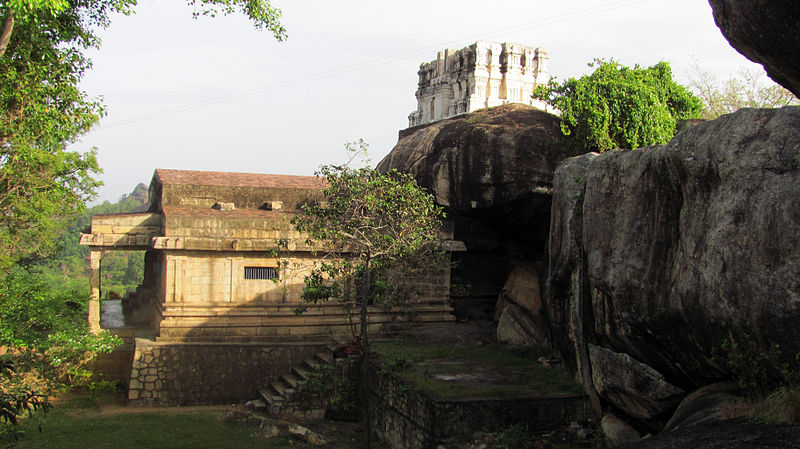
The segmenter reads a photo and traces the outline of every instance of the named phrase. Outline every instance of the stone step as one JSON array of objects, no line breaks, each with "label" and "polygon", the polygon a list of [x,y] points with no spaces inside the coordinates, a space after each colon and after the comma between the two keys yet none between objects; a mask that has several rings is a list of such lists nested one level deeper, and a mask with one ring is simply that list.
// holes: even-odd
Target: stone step
[{"label": "stone step", "polygon": [[268,388],[259,388],[259,393],[263,399],[266,404],[271,407],[277,405],[277,406],[281,405],[285,402],[285,398],[277,394]]},{"label": "stone step", "polygon": [[331,353],[325,352],[320,352],[316,354],[315,353],[315,358],[323,364],[327,364],[328,365],[333,363],[334,359],[333,355]]},{"label": "stone step", "polygon": [[290,372],[281,376],[280,378],[285,384],[289,385],[292,389],[296,389],[300,382],[300,378],[299,380],[295,375]]},{"label": "stone step", "polygon": [[269,383],[269,389],[270,389],[276,394],[283,397],[286,395],[286,387],[280,382],[276,381]]},{"label": "stone step", "polygon": [[308,359],[303,362],[303,366],[310,371],[316,371],[321,365],[322,364],[313,360],[308,360]]},{"label": "stone step", "polygon": [[308,381],[312,373],[324,365],[332,365],[335,361],[333,354],[339,343],[326,348],[316,353],[311,357],[298,364],[293,366],[289,372],[280,376],[265,387],[261,388],[259,392],[265,403],[269,412],[276,415],[286,415],[293,416],[298,413],[307,417],[309,413],[320,416],[324,415],[325,407],[318,408],[324,404],[305,404],[312,407],[308,410],[300,410],[296,404],[292,403],[291,398],[299,387]]},{"label": "stone step", "polygon": [[292,368],[292,374],[296,377],[303,382],[307,380],[310,374],[310,372],[307,368],[299,367],[296,366]]}]

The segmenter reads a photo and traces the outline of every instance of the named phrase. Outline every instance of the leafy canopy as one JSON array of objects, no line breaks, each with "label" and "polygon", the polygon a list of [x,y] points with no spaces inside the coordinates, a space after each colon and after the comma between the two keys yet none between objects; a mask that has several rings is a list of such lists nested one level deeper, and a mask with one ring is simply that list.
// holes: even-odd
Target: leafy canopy
[{"label": "leafy canopy", "polygon": [[588,65],[595,68],[593,73],[577,79],[571,78],[560,84],[551,78],[550,83],[538,87],[532,95],[549,103],[561,111],[562,115],[561,129],[564,134],[572,136],[586,150],[605,151],[618,148],[633,149],[644,146],[664,143],[671,139],[675,133],[677,121],[697,117],[702,107],[700,100],[687,89],[673,81],[670,65],[664,61],[647,68],[636,66],[630,69],[612,60],[597,59]]},{"label": "leafy canopy", "polygon": [[[68,151],[67,147],[94,126],[105,113],[102,103],[80,89],[79,84],[92,62],[84,56],[87,49],[100,46],[96,31],[108,26],[112,13],[131,14],[136,0],[10,0],[0,3],[0,207],[4,212],[0,217],[0,270],[6,270],[17,261],[46,256],[54,250],[54,238],[64,226],[62,217],[78,215],[83,209],[85,201],[93,195],[100,184],[95,178],[100,171],[94,150],[84,153]],[[188,0],[195,8],[195,16],[237,13],[247,14],[257,28],[268,28],[278,40],[286,39],[286,31],[279,22],[280,12],[266,0]]]},{"label": "leafy canopy", "polygon": [[426,264],[437,259],[441,252],[438,232],[443,212],[434,203],[432,196],[420,188],[412,176],[394,171],[382,173],[370,168],[353,169],[345,165],[327,165],[316,173],[327,181],[328,186],[323,192],[324,200],[316,204],[307,204],[293,222],[298,231],[307,233],[309,239],[326,247],[325,261],[307,277],[304,299],[314,302],[335,298],[347,300],[353,299],[353,292],[359,291],[358,300],[363,304],[395,302],[410,293],[402,287],[403,279],[411,279],[413,271],[429,269]]}]

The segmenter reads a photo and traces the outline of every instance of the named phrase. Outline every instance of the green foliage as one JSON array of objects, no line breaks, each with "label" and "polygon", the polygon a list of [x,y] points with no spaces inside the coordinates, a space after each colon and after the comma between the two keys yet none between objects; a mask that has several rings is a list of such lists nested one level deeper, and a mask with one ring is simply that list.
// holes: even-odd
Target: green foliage
[{"label": "green foliage", "polygon": [[[96,31],[108,27],[111,13],[130,14],[136,0],[10,0],[0,4],[0,207],[4,212],[0,217],[0,271],[26,258],[48,256],[54,249],[54,238],[64,227],[63,217],[74,216],[82,212],[86,200],[93,195],[100,183],[93,178],[100,172],[94,150],[83,154],[65,149],[95,125],[104,114],[102,103],[79,89],[79,83],[92,63],[85,56],[86,49],[100,46]],[[279,21],[280,13],[266,0],[189,0],[196,8],[195,15],[243,13],[251,19],[257,28],[268,28],[279,41],[287,36]]]},{"label": "green foliage", "polygon": [[612,60],[608,61],[597,59],[589,67],[596,67],[593,73],[577,79],[571,78],[561,83],[551,79],[549,83],[538,87],[533,96],[549,103],[561,111],[562,115],[561,129],[564,134],[572,136],[582,148],[601,152],[619,148],[633,149],[644,146],[664,143],[671,139],[675,133],[677,121],[696,117],[701,109],[701,101],[688,90],[673,80],[671,68],[666,61],[647,68],[623,66]]},{"label": "green foliage", "polygon": [[764,80],[763,71],[756,71],[743,68],[735,75],[722,82],[709,72],[704,72],[695,59],[691,72],[689,85],[703,103],[701,118],[710,120],[718,117],[723,114],[731,113],[743,108],[774,108],[793,105],[800,105],[800,100],[786,89],[770,80]]},{"label": "green foliage", "polygon": [[6,427],[0,431],[6,438],[15,438],[17,434],[14,430],[17,416],[48,408],[47,396],[49,392],[64,385],[91,385],[92,374],[87,365],[97,354],[110,351],[122,341],[105,333],[89,334],[86,319],[88,295],[73,291],[59,290],[49,290],[37,276],[19,267],[14,267],[0,281],[0,346],[5,350],[2,359],[3,372],[0,378],[0,423]]},{"label": "green foliage", "polygon": [[[143,184],[138,184],[130,194],[122,195],[117,203],[106,202],[88,209],[78,217],[66,221],[65,229],[55,244],[57,250],[52,256],[33,265],[30,270],[34,270],[50,289],[58,289],[84,291],[88,288],[89,264],[89,247],[79,245],[80,234],[88,228],[92,216],[99,214],[126,213],[145,210],[147,205],[147,187]],[[108,251],[103,257],[103,293],[123,296],[128,291],[134,290],[142,281],[144,266],[144,251]]]},{"label": "green foliage", "polygon": [[[360,306],[359,315],[362,378],[366,378],[367,360],[370,356],[368,329],[368,305],[377,304],[387,307],[407,301],[414,290],[412,281],[439,264],[443,256],[438,234],[443,213],[435,204],[431,195],[422,190],[412,176],[393,171],[384,174],[369,168],[352,169],[347,164],[322,166],[316,175],[325,179],[327,186],[323,191],[324,202],[303,205],[302,213],[291,221],[298,231],[308,235],[308,241],[325,247],[324,262],[313,268],[312,273],[306,277],[303,298],[307,303],[337,299],[349,304],[353,301]],[[368,416],[369,398],[362,382],[359,395],[363,423],[364,447],[371,448],[371,431]],[[366,152],[366,142],[359,142],[345,146],[355,157]]]},{"label": "green foliage", "polygon": [[23,433],[18,429],[19,417],[30,415],[37,411],[47,412],[51,408],[46,396],[39,394],[24,387],[16,382],[16,368],[12,359],[7,355],[2,355],[0,359],[0,442],[15,442]]},{"label": "green foliage", "polygon": [[299,386],[291,399],[301,407],[313,408],[315,404],[325,404],[326,408],[335,412],[350,412],[357,406],[357,391],[351,379],[337,367],[328,365],[321,365],[309,374],[305,382]]},{"label": "green foliage", "polygon": [[776,342],[761,342],[755,337],[752,330],[748,329],[741,333],[737,340],[726,339],[717,347],[712,350],[712,360],[719,364],[721,368],[731,375],[745,393],[751,396],[762,396],[780,388],[794,388],[800,386],[800,352],[793,354],[789,354]]},{"label": "green foliage", "polygon": [[285,28],[280,24],[281,13],[280,9],[275,8],[267,0],[188,0],[189,4],[195,6],[194,16],[206,15],[212,17],[218,14],[226,15],[236,13],[240,13],[247,16],[253,23],[257,29],[266,29],[272,32],[276,40],[283,41],[288,37]]},{"label": "green foliage", "polygon": [[442,210],[434,204],[432,196],[421,189],[410,175],[392,171],[384,174],[369,168],[353,169],[345,165],[329,165],[321,168],[317,175],[327,180],[328,187],[323,191],[324,199],[321,203],[304,205],[301,214],[292,221],[298,231],[307,233],[310,242],[316,242],[325,247],[324,262],[317,266],[307,278],[303,296],[304,300],[315,303],[333,298],[363,304],[393,305],[403,301],[414,292],[408,281],[426,271],[442,257],[438,234]]}]

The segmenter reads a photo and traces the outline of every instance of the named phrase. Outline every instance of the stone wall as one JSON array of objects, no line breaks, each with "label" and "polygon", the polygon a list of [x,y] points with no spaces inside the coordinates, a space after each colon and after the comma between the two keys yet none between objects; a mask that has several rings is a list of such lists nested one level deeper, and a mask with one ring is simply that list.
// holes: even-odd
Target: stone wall
[{"label": "stone wall", "polygon": [[159,343],[141,339],[136,339],[127,398],[134,404],[174,405],[213,404],[244,401],[257,398],[257,390],[290,370],[291,366],[300,363],[325,347],[325,343],[222,344],[216,343]]},{"label": "stone wall", "polygon": [[[228,252],[171,251],[166,254],[166,303],[174,302],[199,304],[208,303],[245,304],[251,305],[273,303],[299,302],[305,276],[309,273],[317,259],[303,254],[292,254],[291,258],[270,257],[262,253]],[[277,279],[244,279],[245,267],[271,267],[277,271]]]},{"label": "stone wall", "polygon": [[467,437],[477,432],[496,432],[516,424],[540,431],[554,430],[570,423],[588,417],[583,395],[566,395],[547,397],[467,399],[444,399],[406,382],[400,377],[383,372],[375,364],[371,364],[367,380],[372,428],[393,449],[432,449],[451,439]]}]

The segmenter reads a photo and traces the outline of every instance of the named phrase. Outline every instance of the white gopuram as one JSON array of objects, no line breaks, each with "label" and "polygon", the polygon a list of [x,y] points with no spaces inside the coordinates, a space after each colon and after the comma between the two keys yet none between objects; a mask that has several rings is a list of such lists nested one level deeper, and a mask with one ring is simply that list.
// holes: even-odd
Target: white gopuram
[{"label": "white gopuram", "polygon": [[418,103],[417,110],[409,114],[409,127],[420,125],[485,108],[511,103],[521,103],[547,110],[546,103],[530,98],[535,86],[548,82],[547,66],[548,54],[544,49],[513,43],[500,43],[479,41],[460,50],[448,49],[438,52],[437,59],[420,65],[418,88],[416,92]]}]

